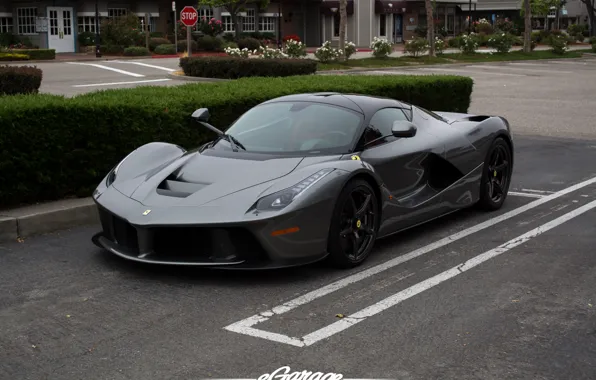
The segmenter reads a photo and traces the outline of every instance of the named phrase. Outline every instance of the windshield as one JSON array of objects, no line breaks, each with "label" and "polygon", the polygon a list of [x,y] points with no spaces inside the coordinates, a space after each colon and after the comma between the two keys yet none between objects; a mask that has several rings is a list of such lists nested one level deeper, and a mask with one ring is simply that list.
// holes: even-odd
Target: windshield
[{"label": "windshield", "polygon": [[[362,115],[347,109],[326,104],[306,102],[281,102],[257,106],[243,114],[225,133],[232,136],[250,152],[275,153],[347,153],[355,141],[363,119]],[[228,141],[220,140],[213,148],[229,149],[230,145]]]}]

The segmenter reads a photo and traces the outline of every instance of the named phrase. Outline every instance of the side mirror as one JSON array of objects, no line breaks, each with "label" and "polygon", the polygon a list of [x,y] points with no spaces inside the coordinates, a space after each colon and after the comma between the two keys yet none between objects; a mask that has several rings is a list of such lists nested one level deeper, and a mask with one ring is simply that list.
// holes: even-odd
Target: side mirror
[{"label": "side mirror", "polygon": [[415,136],[417,131],[417,127],[412,123],[408,121],[394,121],[392,128],[392,132],[393,136],[398,137],[404,137],[406,138]]},{"label": "side mirror", "polygon": [[192,118],[198,121],[205,122],[207,122],[210,116],[209,112],[207,108],[202,108],[195,110],[192,115]]}]

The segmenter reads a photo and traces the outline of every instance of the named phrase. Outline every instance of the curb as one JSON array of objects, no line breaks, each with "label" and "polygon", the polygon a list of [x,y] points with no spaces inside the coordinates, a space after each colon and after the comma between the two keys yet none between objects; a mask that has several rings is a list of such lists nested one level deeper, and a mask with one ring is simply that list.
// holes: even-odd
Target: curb
[{"label": "curb", "polygon": [[88,198],[70,199],[51,202],[4,211],[0,211],[0,243],[14,241],[20,238],[24,238],[67,229],[79,226],[99,223],[99,217],[97,208],[92,198]]},{"label": "curb", "polygon": [[230,79],[215,78],[197,77],[191,77],[183,75],[173,74],[175,73],[170,73],[166,76],[173,79],[186,81],[193,82],[199,82],[210,83],[226,81],[230,81]]}]

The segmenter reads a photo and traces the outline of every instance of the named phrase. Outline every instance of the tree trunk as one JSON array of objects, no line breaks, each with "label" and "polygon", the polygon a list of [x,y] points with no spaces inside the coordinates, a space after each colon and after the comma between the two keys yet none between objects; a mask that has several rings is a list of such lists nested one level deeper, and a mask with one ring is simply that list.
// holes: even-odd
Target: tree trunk
[{"label": "tree trunk", "polygon": [[524,13],[525,21],[524,40],[523,51],[527,53],[531,52],[531,35],[532,31],[531,20],[531,15],[530,0],[524,0]]},{"label": "tree trunk", "polygon": [[345,46],[345,42],[347,18],[347,0],[340,0],[339,3],[340,22],[339,27],[339,48],[341,52],[341,61],[346,61]]},{"label": "tree trunk", "polygon": [[234,31],[236,42],[240,37],[240,26],[238,21],[239,19],[237,14],[239,10],[239,8],[238,7],[235,7],[228,9],[228,13],[229,12],[231,16],[232,24],[234,27]]},{"label": "tree trunk", "polygon": [[427,17],[427,36],[429,43],[429,57],[435,57],[435,49],[434,26],[434,22],[433,11],[432,7],[431,0],[425,0],[425,4]]}]

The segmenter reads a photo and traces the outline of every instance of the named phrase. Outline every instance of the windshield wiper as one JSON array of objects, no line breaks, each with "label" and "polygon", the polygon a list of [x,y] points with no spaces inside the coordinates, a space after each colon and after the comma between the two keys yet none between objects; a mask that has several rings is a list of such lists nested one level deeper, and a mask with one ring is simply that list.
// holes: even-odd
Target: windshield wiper
[{"label": "windshield wiper", "polygon": [[232,135],[224,134],[223,136],[227,137],[227,140],[231,143],[229,144],[237,146],[246,151],[246,149],[243,145],[242,143],[241,143],[234,137]]}]

